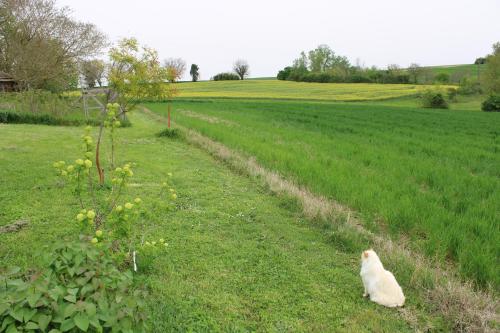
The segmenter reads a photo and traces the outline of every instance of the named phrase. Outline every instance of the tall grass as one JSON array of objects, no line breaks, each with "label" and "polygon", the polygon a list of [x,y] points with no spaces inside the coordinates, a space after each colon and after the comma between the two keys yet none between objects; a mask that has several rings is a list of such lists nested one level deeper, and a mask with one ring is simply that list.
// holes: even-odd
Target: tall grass
[{"label": "tall grass", "polygon": [[[94,125],[100,124],[102,115],[100,109],[93,108],[89,110],[88,115],[84,114],[82,102],[79,95],[73,92],[69,92],[58,94],[45,91],[38,91],[32,90],[23,92],[9,93],[0,93],[0,123],[17,123],[71,126],[76,126],[85,124]],[[122,119],[122,126],[130,126],[129,119]]]},{"label": "tall grass", "polygon": [[[256,157],[259,163],[279,172],[316,192],[346,204],[362,213],[371,229],[390,233],[395,237],[409,239],[414,246],[440,262],[456,264],[464,277],[473,279],[481,288],[491,284],[496,291],[500,285],[499,257],[500,249],[499,218],[500,214],[500,117],[496,114],[460,111],[428,110],[387,106],[273,101],[268,102],[220,100],[209,103],[177,102],[173,115],[175,120],[225,144]],[[151,104],[151,108],[161,114],[166,107],[161,104]]]}]

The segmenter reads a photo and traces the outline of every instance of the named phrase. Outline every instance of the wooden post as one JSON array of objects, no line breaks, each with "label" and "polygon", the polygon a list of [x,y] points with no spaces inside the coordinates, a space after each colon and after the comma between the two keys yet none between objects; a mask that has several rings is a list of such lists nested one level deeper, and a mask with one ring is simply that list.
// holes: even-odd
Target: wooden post
[{"label": "wooden post", "polygon": [[171,127],[171,103],[169,100],[168,105],[168,129],[172,128]]}]

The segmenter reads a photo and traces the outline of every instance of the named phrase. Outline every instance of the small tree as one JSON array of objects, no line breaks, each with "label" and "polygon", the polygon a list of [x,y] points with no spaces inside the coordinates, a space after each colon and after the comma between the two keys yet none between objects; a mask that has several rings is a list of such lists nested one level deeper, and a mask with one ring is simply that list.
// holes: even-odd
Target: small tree
[{"label": "small tree", "polygon": [[190,73],[193,82],[197,82],[199,78],[200,74],[199,73],[199,66],[196,64],[192,64],[190,69]]},{"label": "small tree", "polygon": [[102,60],[94,59],[95,60],[84,61],[82,64],[82,70],[87,86],[91,88],[95,87],[97,83],[102,88],[102,82],[104,77],[105,69],[105,64]]},{"label": "small tree", "polygon": [[249,65],[246,60],[244,60],[240,59],[235,62],[233,66],[233,69],[237,74],[240,78],[242,81],[249,73]]},{"label": "small tree", "polygon": [[170,58],[164,61],[164,66],[167,72],[167,78],[169,82],[176,82],[181,79],[184,73],[186,68],[186,64],[184,60],[180,58]]},{"label": "small tree", "polygon": [[[167,72],[165,68],[160,65],[157,52],[153,49],[145,47],[140,47],[138,41],[133,38],[126,39],[120,41],[117,46],[112,48],[109,53],[111,64],[108,76],[109,88],[107,98],[108,102],[117,102],[119,105],[119,110],[108,121],[112,121],[123,118],[127,112],[133,110],[136,105],[144,100],[169,100],[177,94],[174,86],[164,83],[167,79]],[[104,119],[100,127],[96,148],[96,167],[99,173],[100,184],[104,184],[104,171],[100,166],[100,145],[103,131],[105,124]],[[111,166],[114,167],[114,149],[112,145],[111,160]]]},{"label": "small tree", "polygon": [[492,93],[500,93],[500,42],[498,42],[493,45],[493,53],[486,58],[486,69],[483,76],[483,81],[487,92]]},{"label": "small tree", "polygon": [[482,57],[480,57],[476,59],[474,63],[475,65],[479,65],[487,63],[486,62],[486,58]]},{"label": "small tree", "polygon": [[411,63],[407,70],[410,75],[410,76],[412,79],[413,83],[417,84],[418,83],[418,79],[422,72],[422,67],[415,63]]}]

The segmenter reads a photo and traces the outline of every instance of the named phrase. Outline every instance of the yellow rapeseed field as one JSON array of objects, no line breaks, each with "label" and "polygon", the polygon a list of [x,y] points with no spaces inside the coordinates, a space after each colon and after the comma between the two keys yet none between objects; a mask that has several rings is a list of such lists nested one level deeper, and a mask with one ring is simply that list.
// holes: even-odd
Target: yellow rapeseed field
[{"label": "yellow rapeseed field", "polygon": [[179,83],[178,86],[180,93],[179,97],[206,98],[216,97],[223,98],[298,99],[334,101],[355,101],[378,100],[415,95],[426,89],[433,88],[437,88],[444,89],[448,86],[439,86],[399,84],[339,83],[315,83],[297,82],[273,80],[246,80],[244,81],[208,81],[192,83]]}]

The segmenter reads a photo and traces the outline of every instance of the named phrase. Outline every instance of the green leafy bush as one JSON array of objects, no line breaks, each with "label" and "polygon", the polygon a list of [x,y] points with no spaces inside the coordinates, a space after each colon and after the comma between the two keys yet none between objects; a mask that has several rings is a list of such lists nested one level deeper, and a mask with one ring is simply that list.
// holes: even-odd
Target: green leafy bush
[{"label": "green leafy bush", "polygon": [[167,128],[157,133],[158,138],[159,137],[162,137],[177,138],[180,136],[180,132],[179,129],[175,128]]},{"label": "green leafy bush", "polygon": [[423,107],[428,108],[438,108],[447,109],[449,106],[444,97],[442,93],[437,91],[428,90],[421,95],[421,102]]},{"label": "green leafy bush", "polygon": [[240,78],[237,74],[231,73],[219,73],[212,78],[212,80],[216,81],[231,80],[240,80]]},{"label": "green leafy bush", "polygon": [[120,272],[109,254],[111,249],[102,243],[93,245],[83,239],[79,242],[66,243],[56,246],[53,252],[49,252],[42,261],[46,267],[29,275],[19,276],[17,268],[1,277],[0,294],[0,332],[36,331],[41,332],[143,332],[145,328],[144,298],[145,294],[142,290],[134,290],[131,271]]},{"label": "green leafy bush", "polygon": [[482,104],[482,110],[488,112],[500,112],[500,95],[496,94],[497,95],[490,95]]},{"label": "green leafy bush", "polygon": [[[59,117],[49,114],[29,113],[10,111],[0,111],[0,123],[7,123],[18,124],[22,123],[29,124],[54,125],[59,126],[78,126],[88,124],[86,125],[98,126],[100,122],[98,120],[92,119],[86,120],[83,118],[78,119],[78,118]],[[130,126],[130,121],[124,121],[123,124],[125,126]]]},{"label": "green leafy bush", "polygon": [[279,71],[277,75],[277,79],[280,80],[288,80],[293,70],[293,67],[288,66],[281,70]]},{"label": "green leafy bush", "polygon": [[471,95],[480,94],[482,93],[482,89],[480,83],[477,81],[467,80],[469,79],[465,78],[460,81],[459,86],[457,93],[460,95]]},{"label": "green leafy bush", "polygon": [[439,73],[435,76],[434,80],[438,83],[449,83],[450,81],[450,75],[446,73]]}]

